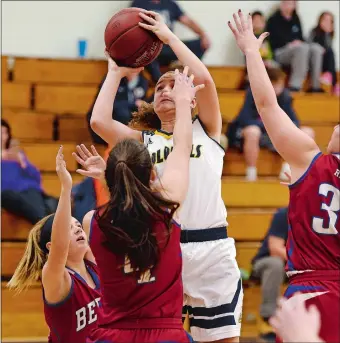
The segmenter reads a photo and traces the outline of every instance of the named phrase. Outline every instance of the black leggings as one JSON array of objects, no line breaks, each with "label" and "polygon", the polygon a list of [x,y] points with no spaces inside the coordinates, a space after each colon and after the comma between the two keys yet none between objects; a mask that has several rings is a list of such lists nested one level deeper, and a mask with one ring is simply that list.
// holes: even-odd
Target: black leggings
[{"label": "black leggings", "polygon": [[1,192],[2,208],[15,215],[22,217],[26,219],[33,224],[37,223],[37,222],[48,214],[43,193],[36,189],[29,189],[21,192],[6,190]]},{"label": "black leggings", "polygon": [[337,78],[336,65],[334,52],[332,48],[327,48],[324,54],[323,61],[323,72],[330,72],[332,76],[332,84],[334,87],[337,83]]}]

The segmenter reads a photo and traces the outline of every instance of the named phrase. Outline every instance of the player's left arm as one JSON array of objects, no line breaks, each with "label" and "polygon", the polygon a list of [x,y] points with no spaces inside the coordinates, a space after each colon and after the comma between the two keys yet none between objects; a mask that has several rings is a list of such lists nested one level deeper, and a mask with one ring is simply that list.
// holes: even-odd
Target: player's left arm
[{"label": "player's left arm", "polygon": [[259,48],[267,34],[262,34],[258,40],[253,33],[252,20],[250,15],[246,19],[240,11],[238,17],[234,15],[236,27],[229,23],[238,44],[242,51],[245,53],[249,80],[257,109],[262,119],[268,134],[272,142],[279,153],[291,166],[293,182],[297,180],[306,170],[317,153],[320,151],[314,140],[298,128],[296,126],[278,104],[275,92],[269,78],[259,51]]},{"label": "player's left arm", "polygon": [[[88,240],[88,244],[90,245],[91,224],[92,219],[95,211],[93,210],[91,211],[90,211],[84,216],[82,225],[83,229],[85,232]],[[85,255],[85,259],[93,263],[96,263],[94,256],[89,246],[88,249],[88,250]]]},{"label": "player's left arm", "polygon": [[142,11],[141,17],[149,24],[139,23],[140,26],[155,33],[165,44],[168,44],[182,64],[189,67],[190,71],[195,75],[194,86],[203,85],[206,87],[197,94],[197,100],[199,112],[199,116],[209,136],[219,142],[222,128],[222,121],[216,87],[211,75],[206,67],[198,57],[173,33],[169,29],[162,18],[158,13],[150,11]]}]

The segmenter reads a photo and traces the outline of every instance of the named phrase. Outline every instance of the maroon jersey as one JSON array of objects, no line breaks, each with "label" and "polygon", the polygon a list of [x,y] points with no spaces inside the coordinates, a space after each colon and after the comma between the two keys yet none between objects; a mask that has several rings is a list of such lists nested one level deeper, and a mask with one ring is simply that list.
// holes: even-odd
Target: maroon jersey
[{"label": "maroon jersey", "polygon": [[85,261],[86,266],[96,285],[95,289],[92,289],[79,274],[68,268],[69,273],[72,281],[71,289],[67,297],[59,303],[55,304],[48,304],[44,297],[44,308],[45,320],[50,329],[49,342],[57,343],[84,343],[90,331],[97,327],[98,320],[101,314],[100,303],[101,296],[100,291],[100,285],[97,266],[89,261]]},{"label": "maroon jersey", "polygon": [[173,222],[171,233],[167,244],[167,231],[163,222],[155,222],[153,232],[156,236],[160,250],[159,260],[157,265],[143,274],[138,278],[131,268],[128,259],[123,256],[118,256],[103,246],[105,237],[98,224],[97,220],[93,217],[91,224],[90,245],[98,266],[102,289],[102,295],[103,317],[100,323],[101,327],[118,329],[167,328],[182,328],[182,321],[183,289],[181,272],[182,268],[182,262],[180,244],[180,227]]},{"label": "maroon jersey", "polygon": [[321,270],[338,271],[340,268],[340,155],[325,155],[319,153],[313,160],[310,166],[304,175],[296,182],[290,186],[290,201],[288,213],[289,226],[287,246],[287,255],[288,259],[286,267],[288,275],[292,274],[296,271]]}]

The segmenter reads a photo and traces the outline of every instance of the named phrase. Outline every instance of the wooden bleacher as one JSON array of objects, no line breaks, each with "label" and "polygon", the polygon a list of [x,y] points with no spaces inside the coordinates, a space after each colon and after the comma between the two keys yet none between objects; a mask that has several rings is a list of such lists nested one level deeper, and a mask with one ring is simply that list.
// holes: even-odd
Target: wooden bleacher
[{"label": "wooden bleacher", "polygon": [[[59,196],[60,186],[55,171],[55,154],[60,144],[64,144],[64,153],[68,168],[71,172],[75,183],[81,181],[83,177],[75,173],[77,166],[71,155],[78,143],[90,141],[85,115],[93,101],[99,84],[107,70],[107,61],[84,60],[65,60],[14,58],[13,69],[9,70],[6,56],[2,56],[2,110],[3,118],[9,121],[13,131],[13,136],[21,141],[28,158],[42,171],[43,186],[48,194]],[[286,206],[288,202],[288,189],[278,183],[277,176],[281,167],[282,160],[278,155],[265,151],[261,151],[258,163],[259,181],[255,183],[244,182],[245,166],[243,156],[235,150],[228,150],[225,157],[222,185],[222,195],[228,209],[228,235],[236,239],[237,259],[240,268],[250,272],[250,264],[268,228],[275,208]],[[43,318],[40,285],[14,298],[2,283],[2,341],[45,342],[48,331]],[[294,107],[302,124],[313,128],[316,134],[316,141],[323,150],[326,146],[334,126],[340,118],[339,99],[328,94],[308,94],[302,93],[294,95]],[[2,210],[1,222],[2,232],[2,276],[7,278],[11,276],[23,252],[31,224]],[[217,85],[223,119],[226,124],[236,116],[243,103],[244,92],[236,90],[242,80],[244,73],[244,67],[208,67]],[[255,337],[257,332],[256,326],[260,301],[260,291],[258,287],[245,289],[242,337]]]}]

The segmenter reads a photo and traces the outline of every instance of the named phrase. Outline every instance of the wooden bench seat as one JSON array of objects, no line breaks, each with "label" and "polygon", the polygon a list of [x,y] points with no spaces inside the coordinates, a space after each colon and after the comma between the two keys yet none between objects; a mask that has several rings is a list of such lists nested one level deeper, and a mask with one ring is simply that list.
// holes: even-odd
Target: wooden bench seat
[{"label": "wooden bench seat", "polygon": [[31,223],[22,218],[13,215],[5,210],[1,210],[1,240],[13,240],[11,241],[19,240],[26,240],[28,236],[29,231],[32,227]]},{"label": "wooden bench seat", "polygon": [[55,84],[77,84],[82,85],[91,84],[98,85],[107,72],[107,60],[84,60],[76,59],[72,60],[68,59],[43,59],[21,58],[15,58],[14,73],[14,80],[17,82],[44,83]]},{"label": "wooden bench seat", "polygon": [[53,128],[56,117],[54,114],[48,113],[37,113],[30,111],[21,111],[19,112],[11,110],[4,110],[2,118],[8,122],[11,127],[13,137],[20,140],[30,140],[34,141],[45,140],[53,140]]},{"label": "wooden bench seat", "polygon": [[38,84],[35,88],[35,109],[38,111],[51,112],[61,114],[76,114],[81,115],[84,117],[94,100],[97,90],[97,86],[88,86],[48,85]]},{"label": "wooden bench seat", "polygon": [[25,84],[8,82],[4,82],[2,85],[2,108],[27,109],[31,109],[31,88],[32,88],[30,84]]},{"label": "wooden bench seat", "polygon": [[[298,117],[301,122],[311,124],[329,123],[333,124],[338,122],[340,113],[339,104],[340,106],[340,101],[338,97],[325,94],[302,94],[293,95],[294,99],[293,105]],[[223,120],[228,122],[237,116],[244,102],[244,91],[236,91],[232,92],[218,92],[222,116]]]}]

